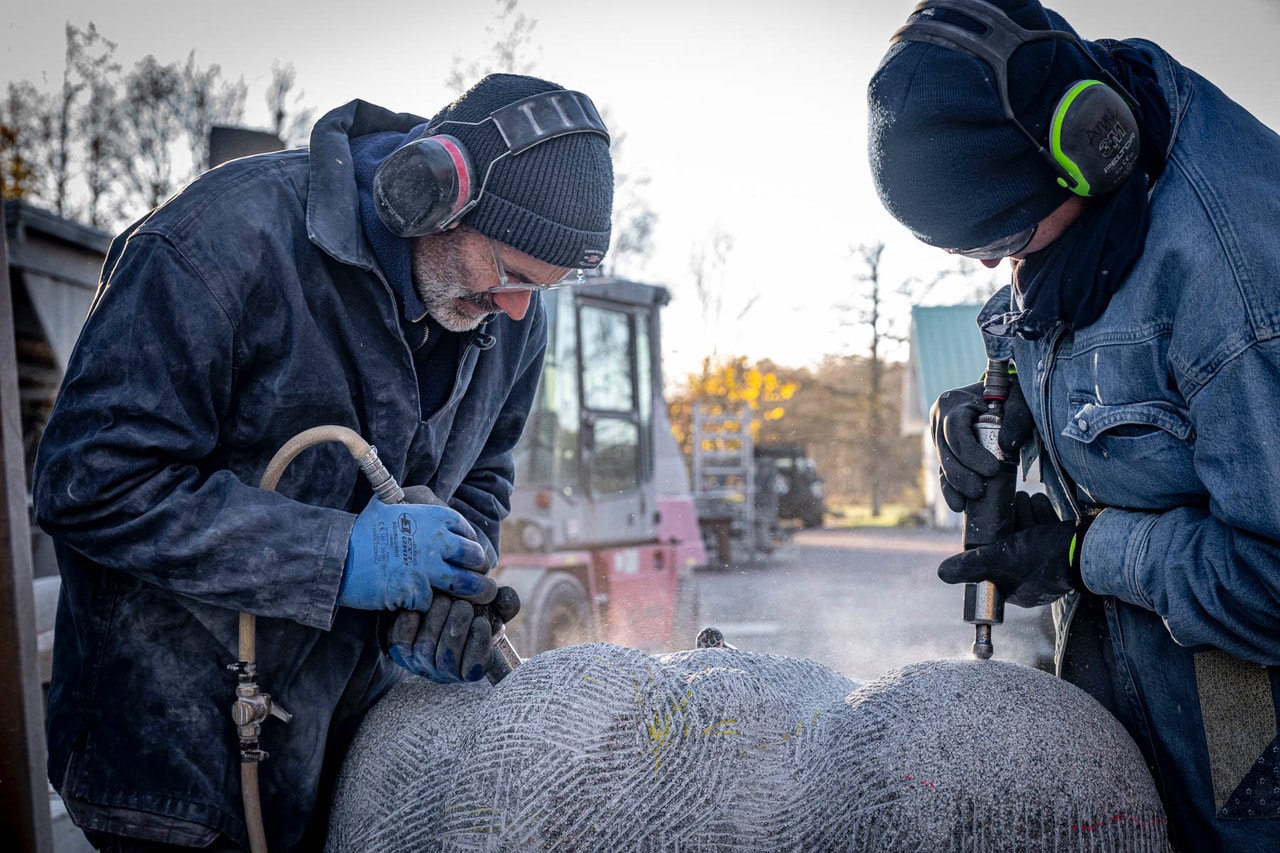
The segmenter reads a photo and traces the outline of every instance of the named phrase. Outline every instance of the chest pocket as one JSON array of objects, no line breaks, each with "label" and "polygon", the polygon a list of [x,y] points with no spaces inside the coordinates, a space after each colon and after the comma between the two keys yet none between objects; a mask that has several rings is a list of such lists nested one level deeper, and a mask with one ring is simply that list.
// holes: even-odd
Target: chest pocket
[{"label": "chest pocket", "polygon": [[1194,472],[1194,431],[1185,410],[1163,401],[1113,405],[1098,404],[1091,399],[1072,396],[1069,400],[1060,449],[1065,467],[1090,500],[1099,504],[1140,509],[1160,509],[1202,501],[1206,491]]}]

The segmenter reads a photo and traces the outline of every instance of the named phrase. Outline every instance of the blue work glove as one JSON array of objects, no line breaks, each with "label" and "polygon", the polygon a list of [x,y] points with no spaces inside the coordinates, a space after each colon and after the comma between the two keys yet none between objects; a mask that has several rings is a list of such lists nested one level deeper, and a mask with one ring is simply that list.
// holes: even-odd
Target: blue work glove
[{"label": "blue work glove", "polygon": [[939,579],[951,584],[989,581],[994,583],[1009,603],[1022,607],[1033,607],[1048,604],[1070,591],[1083,589],[1080,562],[1083,538],[1093,516],[1087,516],[1080,522],[1060,520],[1046,495],[1017,492],[1014,498],[1015,528],[1011,535],[992,544],[971,549],[945,559],[938,568]]},{"label": "blue work glove", "polygon": [[388,654],[401,668],[439,683],[478,681],[486,676],[495,634],[519,612],[519,597],[511,587],[500,587],[493,602],[488,605],[474,607],[467,602],[450,599],[443,595],[437,596],[427,614],[405,611],[397,614],[387,635]]},{"label": "blue work glove", "polygon": [[[964,512],[967,500],[977,500],[984,495],[987,480],[1000,472],[1000,462],[979,441],[976,430],[977,418],[986,411],[982,381],[944,392],[932,406],[930,416],[931,433],[939,457],[941,489],[946,504],[955,512]],[[999,446],[1009,458],[1014,459],[1018,451],[1034,434],[1034,421],[1017,381],[1011,381],[1008,400],[1003,405],[1001,429],[998,435]]]},{"label": "blue work glove", "polygon": [[445,506],[410,503],[387,505],[375,496],[357,517],[351,536],[337,603],[342,606],[368,610],[426,610],[432,605],[435,590],[479,604],[487,604],[496,596],[497,584],[483,573],[488,567],[484,549],[476,540],[474,529],[457,511]]}]

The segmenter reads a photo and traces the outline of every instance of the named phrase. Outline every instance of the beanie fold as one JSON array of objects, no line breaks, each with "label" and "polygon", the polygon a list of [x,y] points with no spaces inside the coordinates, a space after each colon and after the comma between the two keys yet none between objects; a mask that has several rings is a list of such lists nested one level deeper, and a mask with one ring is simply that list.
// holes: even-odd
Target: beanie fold
[{"label": "beanie fold", "polygon": [[466,224],[483,234],[554,266],[575,269],[593,269],[601,263],[610,243],[610,229],[592,230],[571,227],[551,220],[495,195],[486,195],[481,205],[465,219]]}]

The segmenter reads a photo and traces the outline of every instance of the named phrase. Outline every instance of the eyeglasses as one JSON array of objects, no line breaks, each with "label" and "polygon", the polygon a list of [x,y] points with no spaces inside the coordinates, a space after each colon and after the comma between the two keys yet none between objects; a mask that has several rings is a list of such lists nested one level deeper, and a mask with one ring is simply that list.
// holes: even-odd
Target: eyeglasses
[{"label": "eyeglasses", "polygon": [[536,291],[540,292],[578,285],[585,282],[585,277],[582,269],[573,270],[563,278],[555,282],[542,284],[529,282],[511,282],[502,260],[500,244],[495,238],[489,238],[496,269],[499,277],[499,284],[487,290],[487,293],[530,291]]},{"label": "eyeglasses", "polygon": [[945,250],[949,253],[976,260],[998,260],[1020,253],[1030,244],[1037,230],[1038,223],[1008,236],[979,247],[964,249],[950,248]]}]

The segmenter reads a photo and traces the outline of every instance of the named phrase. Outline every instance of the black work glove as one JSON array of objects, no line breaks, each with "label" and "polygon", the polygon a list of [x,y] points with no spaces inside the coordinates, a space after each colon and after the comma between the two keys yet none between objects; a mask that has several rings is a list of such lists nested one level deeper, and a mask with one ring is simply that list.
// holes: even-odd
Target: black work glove
[{"label": "black work glove", "polygon": [[[987,410],[983,395],[983,383],[979,382],[944,392],[933,405],[930,414],[930,429],[940,462],[941,492],[948,506],[955,512],[964,512],[966,500],[977,500],[984,495],[986,480],[999,474],[1001,462],[979,442],[976,430],[977,418]],[[999,445],[1008,458],[1016,458],[1016,453],[1033,435],[1034,421],[1016,379],[1010,383],[1009,396],[1003,406],[1001,428],[998,437]]]},{"label": "black work glove", "polygon": [[1080,522],[1060,520],[1046,495],[1018,492],[1014,499],[1015,525],[1013,534],[992,544],[965,551],[943,560],[938,569],[939,578],[948,583],[973,583],[987,581],[994,583],[1009,603],[1022,607],[1034,607],[1050,603],[1073,589],[1084,589],[1080,572],[1080,555],[1084,536],[1093,516],[1087,516]]},{"label": "black work glove", "polygon": [[405,669],[438,683],[472,682],[484,678],[492,643],[492,629],[488,618],[476,615],[474,606],[469,602],[437,594],[426,612],[402,611],[396,615],[388,636],[388,653],[392,660]]},{"label": "black work glove", "polygon": [[427,612],[403,611],[396,614],[387,634],[387,654],[402,668],[438,683],[475,682],[485,677],[492,652],[493,637],[519,612],[519,597],[512,587],[499,587],[495,598],[490,605],[477,605],[442,594],[436,596]]}]

